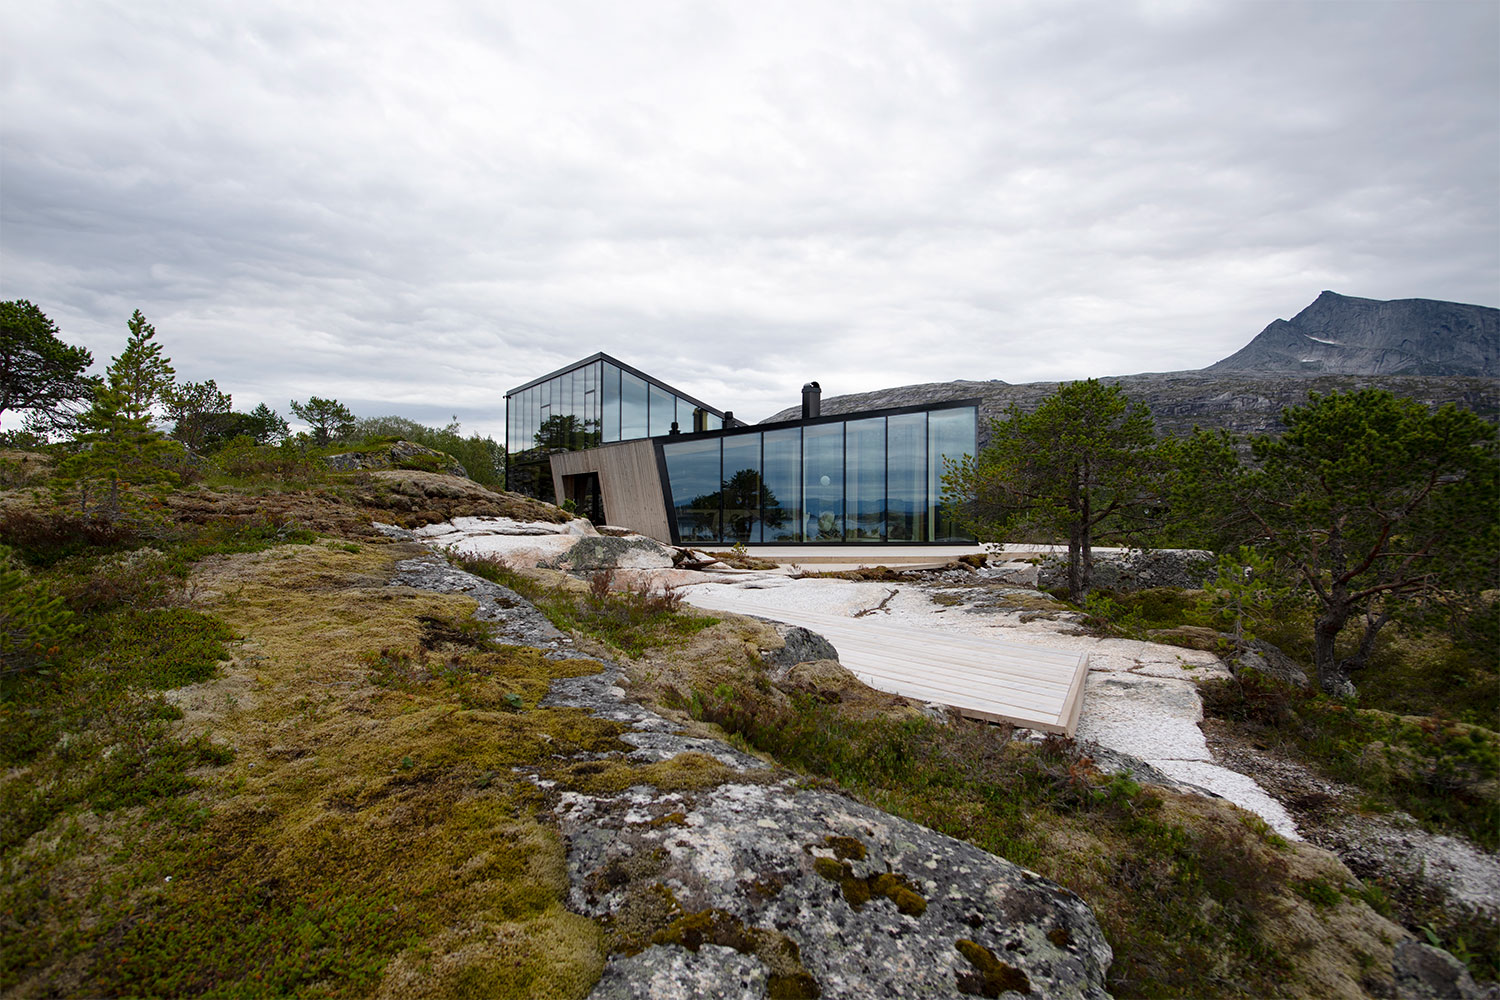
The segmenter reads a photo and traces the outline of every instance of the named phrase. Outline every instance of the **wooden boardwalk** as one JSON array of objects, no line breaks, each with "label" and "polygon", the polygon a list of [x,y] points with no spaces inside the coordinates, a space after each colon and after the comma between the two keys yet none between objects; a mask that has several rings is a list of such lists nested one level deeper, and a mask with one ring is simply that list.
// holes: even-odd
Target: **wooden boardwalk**
[{"label": "wooden boardwalk", "polygon": [[777,608],[773,610],[734,600],[733,590],[695,595],[689,602],[703,608],[764,617],[807,628],[827,638],[838,651],[841,663],[870,687],[915,699],[946,705],[969,717],[1010,723],[1047,732],[1073,735],[1078,722],[1089,654],[1009,642],[921,627],[890,624],[871,616],[853,617]]}]

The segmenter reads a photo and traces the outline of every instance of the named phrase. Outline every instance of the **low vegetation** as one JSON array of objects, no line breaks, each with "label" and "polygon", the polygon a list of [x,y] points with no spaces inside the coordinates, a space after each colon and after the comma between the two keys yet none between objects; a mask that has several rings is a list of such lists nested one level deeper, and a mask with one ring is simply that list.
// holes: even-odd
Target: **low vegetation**
[{"label": "low vegetation", "polygon": [[540,577],[515,571],[497,558],[458,558],[458,564],[471,573],[512,588],[533,603],[559,628],[586,635],[633,659],[655,647],[679,645],[696,634],[718,623],[718,618],[683,610],[682,596],[670,588],[660,589],[643,579],[631,586],[619,587],[613,570],[599,570],[590,576],[586,589],[564,577],[547,584]]}]

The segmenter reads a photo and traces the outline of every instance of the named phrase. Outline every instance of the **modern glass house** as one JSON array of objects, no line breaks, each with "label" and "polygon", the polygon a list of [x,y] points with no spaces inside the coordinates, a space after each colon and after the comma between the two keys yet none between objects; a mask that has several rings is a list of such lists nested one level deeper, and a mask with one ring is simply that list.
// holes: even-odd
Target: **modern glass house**
[{"label": "modern glass house", "polygon": [[507,392],[507,447],[509,488],[545,499],[574,500],[582,514],[677,544],[908,544],[970,542],[973,538],[956,525],[941,481],[948,462],[976,453],[977,399],[821,416],[816,382],[804,388],[803,414],[799,419],[749,426],[605,355],[597,355]]}]

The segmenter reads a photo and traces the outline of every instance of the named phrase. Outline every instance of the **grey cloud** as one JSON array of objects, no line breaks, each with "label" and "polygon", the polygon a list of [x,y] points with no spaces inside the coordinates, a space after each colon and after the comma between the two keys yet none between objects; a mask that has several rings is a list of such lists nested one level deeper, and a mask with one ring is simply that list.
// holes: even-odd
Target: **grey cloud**
[{"label": "grey cloud", "polygon": [[242,404],[328,393],[499,432],[502,391],[577,357],[605,349],[713,403],[755,418],[784,406],[808,376],[837,392],[956,377],[1024,380],[1203,366],[1233,351],[1276,315],[1291,315],[1325,288],[1382,298],[1418,295],[1494,304],[1500,267],[1500,143],[1494,118],[1500,9],[1491,4],[1020,4],[835,6],[569,5],[206,8],[167,3],[8,10],[0,16],[0,296],[33,298],[102,360],[118,350],[130,309],[144,309],[188,377],[216,377]]}]

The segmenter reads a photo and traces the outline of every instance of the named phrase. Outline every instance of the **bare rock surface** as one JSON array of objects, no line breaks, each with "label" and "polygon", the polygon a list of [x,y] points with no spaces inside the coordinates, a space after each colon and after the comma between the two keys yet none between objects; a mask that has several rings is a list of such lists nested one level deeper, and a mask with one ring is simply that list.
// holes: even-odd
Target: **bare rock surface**
[{"label": "bare rock surface", "polygon": [[[1206,576],[1211,575],[1216,558],[1213,553],[1200,550],[1177,550],[1166,549],[1149,551],[1095,551],[1094,556],[1094,586],[1118,592],[1130,592],[1158,587],[1199,588]],[[1068,568],[1066,553],[1045,557],[1038,567],[1037,586],[1044,591],[1067,586]]]},{"label": "bare rock surface", "polygon": [[558,567],[578,572],[606,569],[667,569],[673,567],[678,549],[642,535],[624,536],[599,535],[580,539],[558,559]]},{"label": "bare rock surface", "polygon": [[[644,764],[695,754],[712,758],[732,775],[721,784],[667,791],[642,782],[617,795],[555,790],[552,801],[566,843],[571,907],[603,923],[617,945],[592,996],[602,998],[820,996],[824,998],[998,996],[1005,990],[1031,996],[1102,998],[1111,951],[1088,905],[1068,890],[980,849],[832,793],[802,788],[758,759],[720,742],[680,733],[674,723],[626,698],[618,665],[607,663],[600,673],[555,681],[545,704],[578,707],[630,727],[621,739],[635,750],[598,757]],[[540,647],[553,657],[578,657],[570,642],[519,595],[427,556],[401,562],[393,584],[472,596],[501,639]]]},{"label": "bare rock surface", "polygon": [[774,977],[788,995],[835,997],[951,997],[965,992],[983,996],[983,976],[1005,976],[1014,991],[1052,997],[1099,997],[1111,954],[1088,908],[1075,895],[1036,875],[968,845],[832,794],[802,790],[785,781],[773,784],[726,784],[702,794],[660,793],[642,786],[615,798],[563,794],[558,813],[570,846],[571,905],[606,922],[619,922],[655,898],[669,919],[646,949],[610,964],[594,997],[694,997],[706,994],[691,972],[695,958],[728,973],[738,963],[722,951],[704,952],[704,944],[717,944],[757,958],[765,971],[736,969],[726,992],[711,988],[707,995],[760,996]]}]

